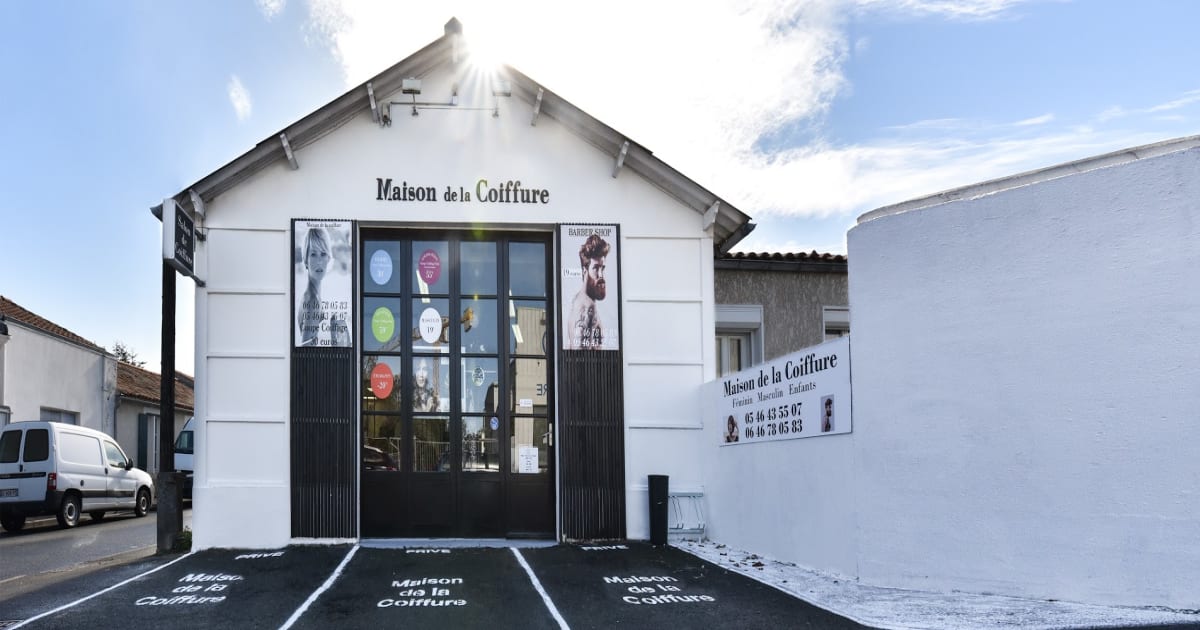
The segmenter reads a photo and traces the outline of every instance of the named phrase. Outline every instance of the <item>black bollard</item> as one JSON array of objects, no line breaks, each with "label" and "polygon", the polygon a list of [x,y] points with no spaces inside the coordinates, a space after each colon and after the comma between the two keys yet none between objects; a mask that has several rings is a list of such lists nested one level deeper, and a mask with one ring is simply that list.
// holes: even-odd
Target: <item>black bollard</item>
[{"label": "black bollard", "polygon": [[669,488],[669,477],[665,475],[648,475],[649,501],[650,543],[655,546],[667,545],[667,531]]}]

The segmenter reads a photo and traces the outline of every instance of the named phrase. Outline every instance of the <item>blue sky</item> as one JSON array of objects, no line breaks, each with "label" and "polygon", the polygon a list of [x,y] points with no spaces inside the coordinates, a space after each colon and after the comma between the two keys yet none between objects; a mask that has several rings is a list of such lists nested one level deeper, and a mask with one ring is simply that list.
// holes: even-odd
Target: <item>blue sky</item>
[{"label": "blue sky", "polygon": [[[604,2],[588,7],[564,2],[355,2],[351,0],[216,0],[205,2],[119,0],[112,2],[7,1],[0,29],[0,148],[0,294],[107,348],[122,340],[154,369],[159,369],[160,226],[148,209],[357,84],[440,36],[451,15],[462,20],[467,38],[632,138],[753,217],[759,228],[737,248],[746,251],[845,251],[845,234],[859,215],[878,207],[976,182],[1147,143],[1200,133],[1200,49],[1194,44],[1200,4],[1186,1],[846,0],[731,2]],[[192,370],[192,284],[180,278],[179,368]]]}]

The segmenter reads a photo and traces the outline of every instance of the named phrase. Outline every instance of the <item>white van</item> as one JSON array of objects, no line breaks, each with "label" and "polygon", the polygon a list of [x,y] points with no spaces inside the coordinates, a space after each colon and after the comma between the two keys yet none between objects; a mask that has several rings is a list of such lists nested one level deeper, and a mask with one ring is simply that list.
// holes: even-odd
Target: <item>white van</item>
[{"label": "white van", "polygon": [[138,518],[146,515],[154,501],[154,484],[149,474],[135,467],[114,439],[99,431],[60,422],[14,422],[5,427],[0,435],[0,526],[11,532],[20,531],[29,516],[56,515],[61,527],[74,527],[85,512],[94,520],[101,520],[109,510],[132,509]]},{"label": "white van", "polygon": [[182,489],[182,498],[190,500],[192,497],[194,470],[193,464],[194,458],[194,417],[189,417],[181,431],[174,445],[174,458],[175,470],[186,474]]}]

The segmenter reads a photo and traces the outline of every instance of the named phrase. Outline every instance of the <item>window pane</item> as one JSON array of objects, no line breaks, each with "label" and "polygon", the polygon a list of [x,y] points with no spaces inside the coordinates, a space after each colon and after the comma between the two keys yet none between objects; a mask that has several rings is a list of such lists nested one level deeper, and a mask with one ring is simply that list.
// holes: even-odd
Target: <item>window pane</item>
[{"label": "window pane", "polygon": [[398,470],[400,466],[402,442],[401,429],[401,420],[400,416],[365,415],[363,424],[364,440],[362,452],[364,470]]},{"label": "window pane", "polygon": [[495,428],[491,425],[494,418],[472,417],[463,417],[462,470],[472,472],[500,472],[500,456],[498,440],[499,421],[495,419]]},{"label": "window pane", "polygon": [[497,329],[497,301],[493,299],[461,299],[463,311],[460,321],[462,328],[462,335],[461,339],[462,351],[468,353],[488,353],[493,354],[498,352]]},{"label": "window pane", "polygon": [[401,300],[392,298],[368,298],[363,300],[362,318],[363,344],[363,349],[367,351],[399,351],[403,337],[400,315]]},{"label": "window pane", "polygon": [[450,283],[448,248],[448,243],[444,241],[413,241],[412,246],[412,265],[413,281],[412,290],[414,295],[448,294]]},{"label": "window pane", "polygon": [[174,449],[176,453],[189,454],[194,454],[194,448],[193,431],[188,430],[186,431],[182,431],[175,442]]},{"label": "window pane", "polygon": [[402,386],[404,380],[402,358],[391,356],[365,356],[363,362],[362,383],[363,411],[401,411]]},{"label": "window pane", "polygon": [[449,412],[449,359],[441,357],[432,357],[422,356],[413,358],[413,375],[412,408],[413,412]]},{"label": "window pane", "polygon": [[510,352],[520,354],[539,355],[546,356],[549,345],[546,303],[540,300],[510,300],[509,304],[510,346]]},{"label": "window pane", "polygon": [[513,372],[511,380],[513,390],[509,403],[509,410],[514,413],[525,414],[546,414],[547,404],[548,383],[547,374],[547,361],[543,359],[516,359],[511,362]]},{"label": "window pane", "polygon": [[364,258],[362,283],[363,291],[370,293],[384,292],[389,293],[400,293],[402,288],[400,244],[396,242],[367,240],[364,246]]},{"label": "window pane", "polygon": [[103,446],[107,460],[109,466],[116,467],[124,467],[126,459],[123,453],[115,444],[105,441]]},{"label": "window pane", "polygon": [[449,303],[447,299],[419,298],[413,300],[413,305],[411,324],[412,349],[416,352],[449,352]]},{"label": "window pane", "polygon": [[465,296],[496,295],[497,264],[496,259],[496,242],[462,242],[460,250],[461,294]]},{"label": "window pane", "polygon": [[510,286],[509,294],[514,296],[537,297],[546,297],[546,264],[545,243],[511,243],[509,247],[510,257],[509,264]]},{"label": "window pane", "polygon": [[492,414],[497,407],[496,401],[498,378],[498,362],[496,358],[486,358],[468,357],[462,359],[462,386],[463,392],[462,409],[463,413],[477,413]]},{"label": "window pane", "polygon": [[414,418],[413,423],[413,471],[418,472],[444,472],[449,470],[449,442],[450,438],[449,423],[449,418],[445,417],[437,418]]},{"label": "window pane", "polygon": [[26,433],[24,452],[24,461],[27,463],[47,460],[49,448],[48,443],[48,430],[44,429],[30,429]]},{"label": "window pane", "polygon": [[18,461],[20,450],[22,431],[18,430],[5,431],[0,437],[0,463],[14,463]]},{"label": "window pane", "polygon": [[547,418],[514,417],[510,421],[511,439],[510,472],[525,474],[544,474],[548,472],[549,457],[552,441]]}]

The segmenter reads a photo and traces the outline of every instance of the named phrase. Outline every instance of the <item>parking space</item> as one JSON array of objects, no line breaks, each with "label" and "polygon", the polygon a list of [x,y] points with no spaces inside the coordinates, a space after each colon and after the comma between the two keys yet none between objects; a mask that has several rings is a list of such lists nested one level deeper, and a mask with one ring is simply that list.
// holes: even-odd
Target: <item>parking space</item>
[{"label": "parking space", "polygon": [[212,550],[191,555],[119,586],[103,583],[103,573],[93,574],[96,594],[88,600],[20,626],[33,629],[94,627],[98,625],[126,628],[169,628],[173,630],[215,628],[279,628],[289,617],[329,576],[346,554],[348,547],[289,548],[273,551]]},{"label": "parking space", "polygon": [[528,629],[635,627],[789,628],[861,628],[857,624],[810,605],[773,588],[711,564],[679,550],[636,543],[601,545],[564,545],[536,548],[478,548],[440,547],[434,546],[401,548],[299,547],[263,552],[212,550],[192,555],[84,601],[21,626],[31,628],[80,627],[102,619],[126,627],[209,628],[213,627],[264,628],[378,627]]},{"label": "parking space", "polygon": [[567,545],[521,551],[571,629],[624,627],[639,628],[858,628],[862,626],[811,605],[774,588],[721,568],[672,547],[653,547],[642,542],[612,545]]}]

